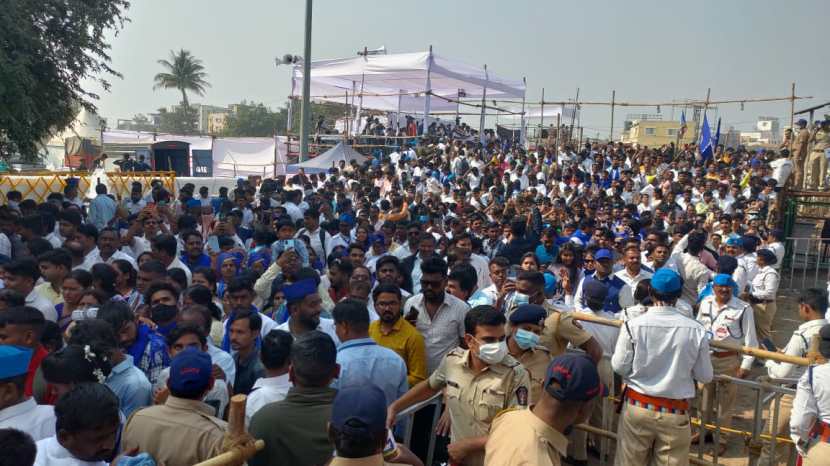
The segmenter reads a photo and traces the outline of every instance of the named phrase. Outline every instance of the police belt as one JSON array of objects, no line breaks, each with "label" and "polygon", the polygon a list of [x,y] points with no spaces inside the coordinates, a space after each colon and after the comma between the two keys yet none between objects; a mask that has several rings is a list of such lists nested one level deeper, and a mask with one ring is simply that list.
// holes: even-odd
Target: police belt
[{"label": "police belt", "polygon": [[736,351],[713,351],[711,354],[712,357],[719,358],[736,357],[740,354]]},{"label": "police belt", "polygon": [[814,425],[810,432],[810,438],[818,440],[826,443],[830,443],[830,424],[821,421],[817,421]]},{"label": "police belt", "polygon": [[625,395],[629,404],[654,411],[682,415],[687,414],[689,407],[689,401],[650,396],[636,391],[628,386]]}]

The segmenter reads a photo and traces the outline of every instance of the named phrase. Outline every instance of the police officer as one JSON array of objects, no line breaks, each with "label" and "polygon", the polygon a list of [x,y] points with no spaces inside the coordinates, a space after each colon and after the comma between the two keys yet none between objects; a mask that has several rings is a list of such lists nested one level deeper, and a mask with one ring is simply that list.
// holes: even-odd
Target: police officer
[{"label": "police officer", "polygon": [[653,303],[648,312],[625,322],[619,336],[611,362],[613,368],[623,379],[626,386],[622,395],[623,405],[619,423],[616,465],[646,465],[687,464],[691,437],[688,412],[690,399],[695,396],[695,380],[705,384],[712,380],[713,374],[706,331],[700,323],[681,314],[675,305],[683,290],[680,276],[669,268],[657,269],[651,280],[651,296]]},{"label": "police officer", "polygon": [[[798,383],[790,421],[790,434],[803,460],[802,466],[830,465],[830,361],[819,365],[810,366],[801,377]],[[830,325],[824,325],[819,332],[820,340],[819,351],[824,358],[830,358]]]},{"label": "police officer", "polygon": [[[825,313],[828,303],[828,296],[826,291],[818,288],[812,288],[804,291],[799,299],[798,315],[803,322],[794,332],[786,346],[782,351],[785,354],[798,357],[806,357],[813,337],[819,334],[820,329],[826,324]],[[789,363],[766,360],[765,365],[769,376],[777,379],[790,378],[799,379],[805,371],[804,367]],[[781,398],[777,425],[771,425],[771,435],[785,435],[789,430],[790,418],[794,396],[785,393]],[[767,464],[766,460],[769,455],[769,443],[765,443],[759,464]],[[788,449],[780,448],[775,451],[779,454]]]},{"label": "police officer", "polygon": [[568,444],[567,435],[574,425],[587,421],[597,397],[606,394],[594,362],[585,355],[565,354],[553,359],[545,372],[542,395],[531,410],[509,410],[499,414],[494,420],[486,446],[485,464],[489,466],[516,466],[523,465],[546,466],[559,466],[561,458],[566,454]]},{"label": "police officer", "polygon": [[55,418],[53,406],[38,405],[33,398],[25,396],[24,389],[28,367],[33,353],[30,349],[11,345],[0,345],[0,428],[14,428],[28,434],[35,442],[55,435]]},{"label": "police officer", "polygon": [[543,346],[539,345],[540,338],[547,313],[543,307],[535,304],[522,304],[510,316],[509,321],[511,325],[510,333],[506,340],[509,354],[518,361],[527,370],[531,382],[530,393],[530,398],[534,403],[540,399],[546,372],[552,358],[549,350]]},{"label": "police officer", "polygon": [[759,341],[770,351],[775,351],[775,347],[770,338],[773,320],[777,310],[776,297],[780,281],[779,273],[773,266],[777,261],[775,254],[766,248],[757,251],[756,263],[758,268],[758,273],[751,279],[749,292],[743,297],[752,304],[755,315],[756,334]]},{"label": "police officer", "polygon": [[464,325],[465,329],[464,342],[469,349],[456,348],[448,353],[426,381],[421,382],[389,406],[387,416],[387,426],[394,425],[396,416],[401,410],[427,399],[444,390],[451,423],[450,443],[448,453],[452,463],[477,466],[483,464],[485,444],[492,420],[500,411],[512,407],[528,408],[530,401],[530,381],[527,371],[508,353],[505,336],[506,317],[492,306],[482,304],[470,310],[465,317]]},{"label": "police officer", "polygon": [[805,189],[813,189],[824,190],[825,186],[825,179],[827,168],[827,157],[825,152],[830,146],[830,120],[825,119],[821,121],[819,125],[813,133],[811,138],[812,146],[811,151],[806,160],[804,171],[808,177],[805,181]]},{"label": "police officer", "polygon": [[797,121],[798,132],[794,139],[792,147],[790,151],[794,166],[795,175],[794,186],[796,190],[800,190],[802,187],[806,157],[810,139],[810,133],[806,128],[808,123],[804,118]]},{"label": "police officer", "polygon": [[[703,325],[711,340],[740,346],[757,347],[758,343],[756,336],[753,310],[749,304],[735,297],[733,293],[735,284],[730,274],[717,274],[713,281],[713,294],[706,296],[700,303],[697,319]],[[717,409],[716,414],[723,427],[731,427],[731,411],[734,405],[737,392],[737,385],[727,382],[713,382],[703,386],[701,409],[704,423],[710,423],[713,408]],[[748,355],[741,356],[738,352],[714,350],[711,353],[711,362],[715,374],[744,378],[749,374],[754,358]],[[713,407],[715,384],[719,393],[718,406]],[[726,449],[726,439],[721,436],[720,455]],[[707,432],[706,441],[710,441],[712,435]],[[697,438],[693,438],[692,442],[696,443]]]}]

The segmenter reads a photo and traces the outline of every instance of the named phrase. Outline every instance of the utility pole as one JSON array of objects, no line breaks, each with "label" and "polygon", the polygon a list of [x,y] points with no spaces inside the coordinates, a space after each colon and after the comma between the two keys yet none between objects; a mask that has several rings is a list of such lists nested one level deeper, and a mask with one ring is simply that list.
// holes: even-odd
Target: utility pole
[{"label": "utility pole", "polygon": [[301,132],[299,162],[302,162],[308,159],[308,147],[309,131],[311,123],[310,106],[310,85],[311,63],[311,43],[312,21],[312,0],[306,0],[305,21],[304,53],[303,58],[303,89],[300,128]]},{"label": "utility pole", "polygon": [[613,144],[614,138],[613,139],[614,122],[615,99],[615,90],[612,90],[611,105],[611,113],[610,132],[609,139]]}]

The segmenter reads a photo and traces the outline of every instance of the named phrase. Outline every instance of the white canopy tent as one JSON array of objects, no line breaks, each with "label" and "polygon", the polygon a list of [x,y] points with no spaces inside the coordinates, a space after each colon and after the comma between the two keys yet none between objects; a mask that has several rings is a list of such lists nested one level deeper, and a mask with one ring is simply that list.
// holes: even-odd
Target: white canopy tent
[{"label": "white canopy tent", "polygon": [[355,160],[359,163],[363,163],[367,158],[343,142],[339,142],[338,144],[327,151],[307,161],[297,164],[288,165],[288,173],[297,173],[301,167],[307,173],[315,173],[324,172],[333,167],[338,162],[342,160],[348,165],[351,160]]},{"label": "white canopy tent", "polygon": [[[313,100],[346,103],[362,108],[417,114],[425,118],[433,111],[450,111],[458,109],[458,99],[513,98],[524,99],[526,86],[523,80],[512,80],[490,74],[486,66],[478,67],[451,60],[435,54],[431,49],[425,52],[359,56],[348,58],[320,60],[311,63],[310,95]],[[302,93],[303,70],[301,65],[294,65],[292,77],[292,97],[299,97]],[[482,122],[484,112],[482,107]]]}]

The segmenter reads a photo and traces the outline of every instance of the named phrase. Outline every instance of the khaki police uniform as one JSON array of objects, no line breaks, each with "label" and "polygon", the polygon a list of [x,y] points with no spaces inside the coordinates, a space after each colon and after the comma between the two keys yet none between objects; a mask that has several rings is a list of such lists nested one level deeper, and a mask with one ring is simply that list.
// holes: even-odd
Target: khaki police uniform
[{"label": "khaki police uniform", "polygon": [[[827,322],[823,319],[817,319],[802,323],[794,332],[790,340],[784,348],[782,353],[799,357],[806,357],[808,352],[811,340]],[[782,394],[780,400],[777,426],[770,423],[770,435],[786,436],[788,434],[794,396],[789,394]],[[769,376],[776,379],[792,378],[799,379],[805,371],[804,367],[788,363],[768,360],[764,363]],[[758,464],[767,464],[770,451],[770,443],[765,442]],[[776,447],[776,455],[780,461],[789,449],[782,444]]]},{"label": "khaki police uniform", "polygon": [[335,457],[328,464],[328,466],[405,466],[400,463],[391,463],[385,462],[382,453],[368,457],[360,458],[353,458]]},{"label": "khaki police uniform", "polygon": [[576,348],[582,345],[592,338],[592,335],[577,325],[573,319],[572,313],[567,311],[563,312],[556,309],[546,302],[543,306],[548,313],[540,339],[540,345],[546,347],[550,352],[550,356],[553,357],[563,354],[566,350],[569,343]]},{"label": "khaki police uniform", "polygon": [[793,405],[790,423],[791,437],[798,447],[803,459],[802,466],[830,466],[830,362],[809,367],[799,380]]},{"label": "khaki police uniform", "polygon": [[539,400],[542,394],[544,380],[548,366],[553,358],[550,352],[547,348],[537,345],[537,346],[523,352],[517,359],[529,374],[530,382],[530,398],[534,403]]},{"label": "khaki police uniform", "polygon": [[[451,423],[451,442],[488,435],[491,422],[500,411],[517,406],[526,408],[530,403],[530,379],[524,367],[509,354],[501,363],[487,366],[482,372],[476,374],[470,364],[471,351],[457,348],[449,352],[442,360],[439,366],[428,378],[429,387],[434,390],[445,389],[446,401]],[[464,464],[473,466],[482,465],[484,460],[484,451],[472,454],[465,459]]]},{"label": "khaki police uniform", "polygon": [[[720,305],[714,294],[706,296],[700,303],[697,319],[704,327],[712,340],[739,346],[757,347],[758,343],[756,335],[753,310],[749,304],[733,296],[726,304]],[[702,417],[705,424],[712,423],[713,408],[716,409],[715,414],[722,427],[731,427],[731,414],[734,407],[738,388],[734,383],[714,381],[703,386],[701,405]],[[711,361],[715,375],[723,375],[735,377],[739,367],[750,371],[754,358],[750,356],[741,356],[738,352],[732,351],[711,350]],[[715,390],[718,392],[718,405],[713,407]],[[721,436],[721,443],[726,444],[725,436]]]},{"label": "khaki police uniform", "polygon": [[540,419],[531,410],[509,410],[498,415],[493,421],[486,447],[485,466],[522,466],[526,465],[543,466],[557,466],[561,464],[560,457],[566,456],[568,441],[565,436]]},{"label": "khaki police uniform", "polygon": [[158,464],[175,465],[192,465],[206,460],[222,452],[222,445],[227,423],[211,415],[215,410],[204,402],[175,397],[171,395],[163,405],[157,405],[135,411],[128,420],[122,435],[122,451],[128,451],[136,447],[139,452],[148,452]]},{"label": "khaki police uniform", "polygon": [[805,189],[819,190],[823,190],[825,183],[824,179],[827,171],[827,158],[824,150],[830,147],[830,131],[820,128],[813,133],[811,140],[813,144],[812,149],[806,160],[804,173],[808,176],[805,183]]},{"label": "khaki police uniform", "polygon": [[806,128],[799,130],[792,146],[791,155],[794,165],[795,176],[794,185],[796,190],[802,189],[804,176],[804,171],[808,148],[810,140],[810,131]]}]

